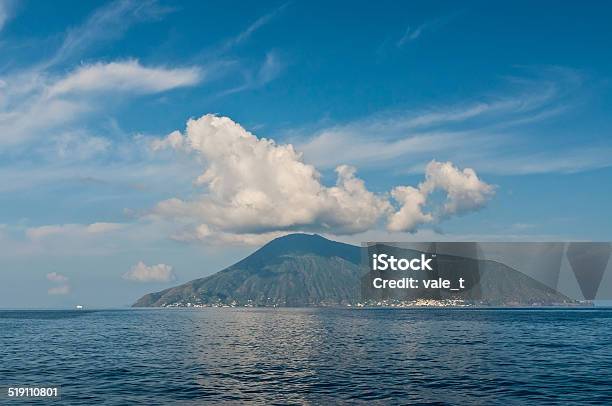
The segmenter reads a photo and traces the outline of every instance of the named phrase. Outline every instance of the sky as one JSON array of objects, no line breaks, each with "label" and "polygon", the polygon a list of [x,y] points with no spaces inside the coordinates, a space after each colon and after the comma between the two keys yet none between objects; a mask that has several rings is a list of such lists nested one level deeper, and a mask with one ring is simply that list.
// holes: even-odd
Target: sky
[{"label": "sky", "polygon": [[0,308],[108,307],[128,306],[143,294],[211,274],[240,259],[271,239],[292,232],[318,233],[339,241],[526,241],[612,241],[612,158],[611,5],[601,2],[583,6],[566,2],[347,2],[71,1],[47,2],[0,0]]}]

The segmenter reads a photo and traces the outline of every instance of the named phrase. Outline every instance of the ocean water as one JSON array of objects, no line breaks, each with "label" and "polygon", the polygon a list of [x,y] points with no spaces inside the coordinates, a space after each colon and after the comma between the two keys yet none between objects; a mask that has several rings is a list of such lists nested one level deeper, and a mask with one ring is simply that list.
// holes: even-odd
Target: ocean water
[{"label": "ocean water", "polygon": [[[211,308],[78,311],[0,311],[0,386],[4,392],[8,386],[60,386],[61,399],[56,404],[77,405],[101,402],[105,404],[187,404],[218,403],[301,404],[371,403],[529,404],[612,404],[612,311],[601,309],[561,310],[398,309],[251,309]],[[8,399],[2,394],[0,404],[20,404],[20,400]]]}]

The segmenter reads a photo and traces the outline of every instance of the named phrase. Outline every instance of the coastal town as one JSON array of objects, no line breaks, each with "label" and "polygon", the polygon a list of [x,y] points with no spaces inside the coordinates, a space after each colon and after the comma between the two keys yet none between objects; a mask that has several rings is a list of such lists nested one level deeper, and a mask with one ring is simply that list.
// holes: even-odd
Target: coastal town
[{"label": "coastal town", "polygon": [[[423,299],[412,300],[395,300],[391,299],[377,300],[369,300],[361,302],[351,303],[318,303],[305,307],[320,308],[428,308],[458,308],[481,307],[499,307],[500,304],[483,301],[472,301],[457,299]],[[245,303],[240,303],[235,300],[227,303],[220,301],[209,303],[205,303],[199,300],[195,300],[192,302],[176,302],[163,304],[159,307],[166,308],[250,308],[258,307],[273,308],[296,307],[283,302],[256,303],[250,299]],[[569,301],[561,303],[542,303],[538,302],[528,303],[511,302],[502,304],[505,307],[593,307],[592,301]]]}]

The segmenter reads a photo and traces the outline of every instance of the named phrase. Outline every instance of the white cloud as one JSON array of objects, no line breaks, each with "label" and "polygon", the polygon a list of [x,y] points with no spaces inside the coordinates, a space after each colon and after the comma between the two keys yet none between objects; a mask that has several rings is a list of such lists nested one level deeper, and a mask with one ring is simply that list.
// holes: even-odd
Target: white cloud
[{"label": "white cloud", "polygon": [[423,212],[423,207],[426,202],[426,196],[418,189],[408,186],[398,186],[392,190],[391,195],[401,206],[399,210],[390,216],[387,228],[390,231],[414,231],[420,225],[434,221],[433,215]]},{"label": "white cloud", "polygon": [[[400,210],[391,216],[387,227],[389,231],[415,232],[419,226],[423,224],[442,220],[453,215],[459,215],[482,208],[495,192],[495,187],[480,180],[472,168],[458,169],[450,162],[441,163],[432,160],[426,167],[425,172],[426,179],[417,188],[401,186],[393,189],[391,193],[393,197],[400,205]],[[444,191],[445,199],[442,208],[432,213],[424,213],[424,208],[428,202],[428,198],[437,190]]]},{"label": "white cloud", "polygon": [[36,240],[44,238],[51,235],[64,234],[70,231],[77,229],[77,225],[46,225],[44,226],[27,228],[26,235],[32,240]]},{"label": "white cloud", "polygon": [[282,72],[284,65],[277,53],[271,51],[267,53],[263,62],[256,71],[247,70],[244,75],[244,82],[242,85],[228,89],[220,93],[220,95],[227,95],[248,90],[260,88],[264,86],[273,80]]},{"label": "white cloud", "polygon": [[[387,165],[408,160],[422,159],[424,153],[429,155],[433,153],[450,155],[463,150],[466,144],[474,145],[481,154],[489,154],[507,145],[511,140],[496,128],[518,114],[522,117],[531,117],[534,112],[538,112],[557,92],[552,88],[545,87],[532,95],[501,99],[458,107],[437,108],[416,112],[406,111],[381,114],[340,125],[335,125],[318,131],[306,141],[298,144],[307,161],[322,167],[336,166],[339,162],[348,162],[354,165],[367,166]],[[328,154],[333,149],[336,154]]]},{"label": "white cloud", "polygon": [[256,233],[302,229],[329,230],[339,233],[354,233],[373,227],[382,214],[392,209],[387,201],[367,190],[362,180],[358,179],[353,168],[342,166],[337,167],[337,184],[332,187],[325,187],[320,180],[320,175],[315,168],[302,162],[300,154],[290,145],[279,145],[270,139],[258,138],[227,117],[206,115],[197,120],[190,120],[187,125],[185,144],[200,155],[207,164],[205,172],[196,179],[196,184],[207,187],[207,192],[195,201],[186,201],[176,198],[160,202],[155,209],[155,214],[167,217],[196,219],[217,230],[236,233]]},{"label": "white cloud", "polygon": [[69,285],[62,285],[60,286],[52,287],[48,289],[48,294],[51,295],[64,295],[69,294],[71,289]]},{"label": "white cloud", "polygon": [[104,258],[116,257],[120,255],[132,255],[137,247],[148,247],[168,241],[168,236],[177,231],[176,224],[135,220],[129,223],[104,223],[51,225],[28,228],[24,225],[12,225],[0,228],[0,257],[29,259],[38,258],[85,258],[89,257]]},{"label": "white cloud", "polygon": [[31,227],[25,230],[27,237],[32,240],[41,240],[51,236],[83,237],[88,235],[95,234],[107,233],[119,230],[125,226],[119,223],[111,223],[97,222],[99,223],[85,224],[74,224],[52,225],[47,225],[36,227]]},{"label": "white cloud", "polygon": [[68,31],[62,44],[52,59],[45,64],[49,66],[73,57],[77,56],[93,46],[120,37],[134,24],[141,22],[157,20],[172,10],[169,8],[160,6],[156,0],[115,0],[97,9],[83,24]]},{"label": "white cloud", "polygon": [[60,274],[56,272],[51,272],[46,275],[46,279],[57,285],[48,289],[48,295],[64,295],[69,293],[70,291],[69,278],[64,275]]},{"label": "white cloud", "polygon": [[[510,175],[540,173],[560,173],[575,172],[612,166],[609,143],[585,145],[583,140],[557,145],[542,144],[536,133],[538,123],[551,120],[572,109],[580,95],[584,79],[580,73],[571,69],[551,67],[535,73],[535,77],[508,78],[509,87],[503,96],[490,95],[480,101],[467,102],[457,106],[431,106],[417,110],[389,111],[342,124],[328,125],[315,131],[305,130],[297,131],[295,138],[296,148],[303,152],[305,161],[319,168],[332,168],[343,162],[363,168],[383,168],[401,172],[422,173],[432,154],[438,159],[478,168],[478,172]],[[579,139],[568,132],[567,139]],[[545,134],[550,130],[545,128],[541,134]]]},{"label": "white cloud", "polygon": [[170,282],[176,280],[176,276],[171,265],[159,264],[147,266],[144,262],[140,261],[123,275],[123,279],[139,282]]},{"label": "white cloud", "polygon": [[179,131],[174,131],[166,137],[162,139],[156,139],[151,142],[151,148],[153,151],[157,151],[165,149],[174,149],[178,150],[183,148],[184,146],[185,139]]},{"label": "white cloud", "polygon": [[51,272],[46,275],[46,278],[50,281],[59,283],[63,283],[68,281],[69,280],[68,277],[65,276],[56,272]]},{"label": "white cloud", "polygon": [[[0,95],[0,143],[11,144],[24,144],[35,138],[42,139],[55,136],[54,132],[63,129],[65,133],[73,134],[77,131],[68,128],[72,124],[107,106],[96,94],[103,92],[132,95],[158,93],[199,83],[203,76],[202,70],[196,67],[171,68],[142,66],[136,59],[116,62],[91,64],[82,66],[67,74],[59,77],[35,71],[28,71],[2,78],[5,84]],[[105,142],[98,137],[93,137],[99,147]],[[96,146],[89,141],[88,150]],[[68,145],[80,147],[80,143]]]},{"label": "white cloud", "polygon": [[396,45],[401,48],[401,47],[407,43],[415,40],[419,38],[422,33],[424,28],[425,28],[425,24],[423,24],[413,29],[411,26],[407,26],[403,36],[399,39]]},{"label": "white cloud", "polygon": [[205,224],[201,224],[195,227],[188,227],[171,235],[171,239],[183,242],[201,242],[212,245],[219,245],[224,246],[229,245],[245,245],[260,246],[274,239],[282,236],[288,234],[288,232],[243,233],[238,234],[216,231]]},{"label": "white cloud", "polygon": [[45,133],[73,121],[81,115],[88,112],[91,107],[86,103],[79,103],[69,100],[60,100],[56,99],[44,100],[38,95],[33,95],[25,103],[10,107],[3,111],[4,106],[0,105],[0,144],[24,144],[42,133]]},{"label": "white cloud", "polygon": [[122,62],[100,63],[83,66],[52,85],[48,92],[51,97],[68,93],[102,91],[133,91],[143,93],[153,93],[196,84],[201,80],[201,71],[197,68],[177,68],[171,69],[156,67],[144,67],[136,59]]},{"label": "white cloud", "polygon": [[87,233],[104,233],[116,231],[122,229],[125,225],[118,223],[96,222],[98,223],[93,223],[86,226],[85,229]]},{"label": "white cloud", "polygon": [[9,17],[9,12],[8,8],[9,2],[10,1],[0,0],[0,31],[2,30],[5,24]]},{"label": "white cloud", "polygon": [[251,37],[255,32],[264,26],[268,24],[282,12],[286,8],[289,3],[286,3],[268,13],[258,18],[243,31],[236,36],[226,41],[222,47],[222,51],[225,51],[245,41]]},{"label": "white cloud", "polygon": [[437,30],[441,28],[455,18],[458,14],[453,14],[444,16],[425,22],[414,28],[408,25],[401,38],[397,41],[396,45],[399,49],[408,43],[416,40],[426,31],[433,31]]},{"label": "white cloud", "polygon": [[262,86],[268,83],[278,76],[284,67],[282,62],[279,56],[274,52],[268,52],[265,57],[264,61],[259,70],[257,76],[255,83],[258,86]]},{"label": "white cloud", "polygon": [[[102,109],[106,105],[100,100],[85,99],[85,94],[94,91],[129,91],[133,93],[154,93],[195,84],[200,80],[203,71],[194,67],[177,68],[163,67],[145,67],[133,60],[86,65],[65,76],[57,76],[50,68],[60,62],[64,63],[69,59],[84,58],[83,53],[94,45],[120,37],[132,24],[158,19],[172,10],[166,7],[159,6],[155,0],[118,0],[107,4],[95,11],[83,24],[68,31],[62,44],[51,58],[29,66],[21,66],[16,70],[1,71],[0,84],[0,144],[24,144],[35,138],[42,139],[55,136],[53,132],[88,116],[84,114]],[[1,0],[0,5],[0,25],[10,13],[12,1]],[[75,101],[77,93],[82,97]]]},{"label": "white cloud", "polygon": [[108,151],[112,144],[108,139],[101,137],[84,134],[77,132],[68,132],[53,138],[53,148],[58,158],[63,159],[85,160],[93,157]]},{"label": "white cloud", "polygon": [[[424,133],[416,133],[399,139],[386,139],[380,136],[381,130],[363,128],[341,128],[325,130],[298,147],[304,154],[304,159],[318,167],[323,168],[335,167],[340,162],[345,162],[362,167],[377,167],[400,164],[407,161],[411,162],[434,153],[449,153],[468,143],[476,143],[482,148],[486,146],[493,146],[491,140],[467,133],[440,132]],[[335,151],[331,155],[329,151]]]},{"label": "white cloud", "polygon": [[[387,219],[389,229],[396,231],[413,231],[421,224],[442,220],[447,216],[464,213],[482,207],[493,193],[492,187],[481,181],[471,169],[459,170],[450,163],[431,162],[427,167],[426,178],[418,189],[407,186],[398,186],[390,192],[400,208],[396,212],[387,195],[370,192],[351,166],[341,165],[336,168],[337,180],[334,186],[324,185],[316,168],[303,162],[302,157],[291,144],[280,145],[271,140],[257,137],[226,117],[218,117],[210,114],[188,122],[185,136],[175,131],[166,138],[152,144],[153,149],[171,148],[194,151],[206,165],[206,169],[195,181],[195,185],[205,187],[205,193],[192,200],[173,198],[158,203],[152,213],[153,217],[172,220],[184,226],[183,230],[173,234],[173,238],[182,241],[210,241],[214,239],[229,242],[259,242],[262,236],[271,237],[291,231],[313,231],[338,235],[358,233],[377,228],[380,222]],[[440,190],[448,196],[444,206],[439,210],[440,214],[424,212],[428,198],[434,190]]]},{"label": "white cloud", "polygon": [[521,175],[555,173],[574,173],[596,169],[605,168],[612,166],[612,146],[604,145],[595,146],[584,146],[580,145],[566,146],[561,150],[550,149],[540,152],[529,152],[510,154],[505,154],[501,151],[485,156],[474,156],[471,160],[482,172],[506,175]]},{"label": "white cloud", "polygon": [[462,170],[458,169],[450,162],[441,163],[441,162],[432,161],[427,165],[425,173],[426,177],[425,181],[419,185],[419,189],[426,197],[436,190],[443,190],[446,194],[446,201],[443,207],[443,214],[447,215],[462,214],[483,207],[494,193],[495,189],[494,187],[480,180],[474,170],[470,168],[466,168]]},{"label": "white cloud", "polygon": [[504,242],[515,241],[519,242],[532,241],[540,241],[544,242],[577,240],[582,241],[580,237],[564,234],[540,234],[524,232],[519,232],[510,228],[506,228],[498,233],[492,234],[442,233],[438,230],[427,228],[423,228],[413,232],[395,232],[381,229],[348,236],[342,236],[326,235],[331,239],[355,245],[359,245],[365,241],[385,241],[418,242],[428,241],[467,242]]}]

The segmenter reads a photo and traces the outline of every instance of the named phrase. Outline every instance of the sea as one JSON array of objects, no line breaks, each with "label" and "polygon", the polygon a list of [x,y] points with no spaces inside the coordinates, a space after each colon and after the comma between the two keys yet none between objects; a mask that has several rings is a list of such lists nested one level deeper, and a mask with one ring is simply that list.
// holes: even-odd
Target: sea
[{"label": "sea", "polygon": [[[437,404],[503,404],[612,404],[612,310],[596,308],[566,309],[392,309],[187,308],[179,309],[65,310],[1,310],[0,318],[0,404],[122,405],[205,404]],[[57,398],[7,397],[10,387],[58,387]]]}]

